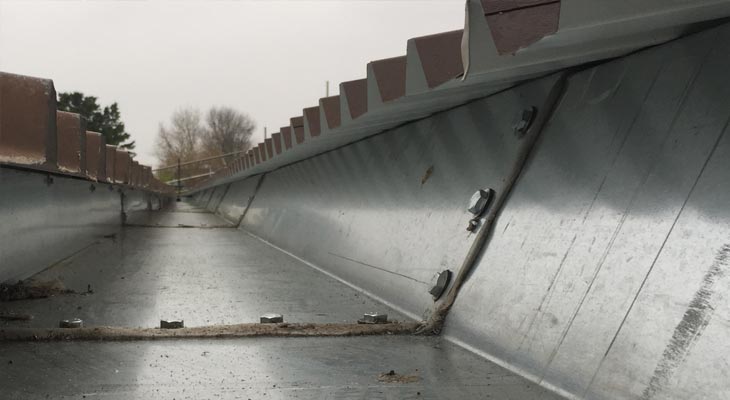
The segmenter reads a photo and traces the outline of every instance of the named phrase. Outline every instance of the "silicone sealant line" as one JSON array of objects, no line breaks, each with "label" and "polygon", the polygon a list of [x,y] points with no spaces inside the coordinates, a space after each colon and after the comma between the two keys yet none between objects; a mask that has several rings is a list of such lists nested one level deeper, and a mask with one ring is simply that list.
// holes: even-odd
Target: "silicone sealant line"
[{"label": "silicone sealant line", "polygon": [[528,162],[542,131],[562,98],[565,89],[568,72],[564,72],[558,77],[537,114],[533,123],[522,138],[523,143],[519,150],[514,164],[506,182],[504,191],[496,194],[492,205],[484,218],[484,222],[469,250],[444,301],[437,306],[429,318],[417,330],[417,334],[432,335],[437,335],[441,333],[446,319],[458,296],[459,292],[478,263],[478,258],[485,250],[492,236],[495,223],[511,192]]}]

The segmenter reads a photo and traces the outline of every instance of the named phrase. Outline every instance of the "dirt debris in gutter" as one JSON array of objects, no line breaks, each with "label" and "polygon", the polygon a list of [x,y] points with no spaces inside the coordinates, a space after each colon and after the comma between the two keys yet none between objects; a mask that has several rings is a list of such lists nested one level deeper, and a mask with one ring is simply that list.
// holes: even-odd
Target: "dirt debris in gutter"
[{"label": "dirt debris in gutter", "polygon": [[30,280],[20,281],[14,284],[0,284],[0,301],[13,301],[46,298],[59,295],[72,294],[76,294],[76,292],[67,288],[60,280],[56,280],[43,282]]},{"label": "dirt debris in gutter", "polygon": [[29,314],[18,313],[12,312],[0,312],[0,320],[5,321],[28,321],[33,319],[33,316]]},{"label": "dirt debris in gutter", "polygon": [[419,381],[420,377],[416,375],[409,375],[399,374],[392,370],[388,372],[380,374],[378,377],[378,382],[391,383],[414,383]]},{"label": "dirt debris in gutter", "polygon": [[261,337],[333,337],[383,335],[404,335],[413,334],[419,323],[395,323],[371,325],[344,323],[328,323],[322,324],[302,323],[264,324],[250,323],[249,324],[221,325],[175,329],[142,328],[104,327],[88,327],[72,329],[50,328],[8,328],[0,329],[0,341],[135,341],[148,340],[226,338]]}]

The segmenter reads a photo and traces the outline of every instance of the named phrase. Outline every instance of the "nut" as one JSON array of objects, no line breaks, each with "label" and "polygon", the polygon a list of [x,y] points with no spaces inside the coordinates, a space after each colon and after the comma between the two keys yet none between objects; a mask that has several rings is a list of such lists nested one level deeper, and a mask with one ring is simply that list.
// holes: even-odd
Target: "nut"
[{"label": "nut", "polygon": [[78,318],[74,318],[74,319],[61,320],[59,324],[60,329],[61,328],[79,328],[83,327],[83,322],[82,320]]},{"label": "nut", "polygon": [[184,328],[184,321],[182,320],[161,320],[160,323],[160,328],[163,329],[177,329]]},{"label": "nut", "polygon": [[518,137],[522,137],[528,131],[534,120],[537,113],[537,108],[533,106],[523,110],[520,115],[519,119],[515,122],[513,126],[514,132]]},{"label": "nut", "polygon": [[434,301],[438,300],[444,293],[450,281],[452,274],[451,270],[444,270],[438,274],[435,285],[428,291],[433,297]]},{"label": "nut", "polygon": [[260,316],[260,323],[283,323],[283,315],[279,314],[270,313]]},{"label": "nut", "polygon": [[383,314],[375,312],[365,313],[362,319],[358,320],[358,323],[363,324],[383,324],[388,323],[388,318],[387,314]]},{"label": "nut", "polygon": [[493,189],[488,189],[484,190],[480,189],[472,195],[468,205],[468,211],[476,216],[481,215],[487,207],[490,201],[493,196]]}]

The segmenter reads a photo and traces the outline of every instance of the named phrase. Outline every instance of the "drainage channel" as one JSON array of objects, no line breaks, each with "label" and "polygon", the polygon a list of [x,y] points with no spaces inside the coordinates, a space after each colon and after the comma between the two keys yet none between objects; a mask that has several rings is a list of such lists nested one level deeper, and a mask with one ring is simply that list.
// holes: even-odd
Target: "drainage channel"
[{"label": "drainage channel", "polygon": [[[87,327],[116,327],[110,331],[124,331],[127,337],[147,337],[150,331],[120,327],[159,327],[160,320],[185,320],[185,326],[206,330],[206,336],[215,336],[214,330],[230,334],[232,325],[237,336],[261,335],[263,331],[251,327],[243,329],[241,323],[258,322],[260,316],[267,313],[283,314],[288,326],[270,334],[276,336],[289,335],[295,332],[334,334],[328,324],[337,324],[337,332],[348,326],[354,333],[367,331],[357,322],[367,313],[388,314],[390,321],[410,321],[406,316],[352,288],[303,264],[299,261],[245,234],[212,213],[199,213],[188,207],[178,214],[174,209],[163,212],[145,211],[129,213],[126,225],[116,234],[81,252],[54,265],[28,280],[29,288],[52,288],[44,298],[0,303],[0,315],[28,317],[1,321],[0,328],[15,328],[14,337],[31,337],[39,335],[32,330],[47,330],[57,328],[60,320],[81,319]],[[297,324],[310,324],[312,328],[303,330]],[[182,334],[159,333],[163,336]]]},{"label": "drainage channel", "polygon": [[[45,298],[0,302],[0,315],[24,315],[30,318],[0,322],[0,340],[3,344],[0,380],[5,398],[169,398],[325,398],[438,399],[460,397],[479,399],[558,399],[543,389],[440,338],[413,336],[417,323],[400,312],[327,275],[237,229],[157,229],[150,227],[124,227],[116,234],[60,262],[33,277],[32,282],[61,290]],[[129,214],[129,221],[141,224],[222,224],[214,214],[164,212]],[[366,313],[388,314],[389,324],[358,324]],[[282,314],[283,323],[261,323],[258,318],[267,313]],[[81,319],[85,327],[60,329],[59,320]],[[182,329],[159,329],[160,320],[185,322]]]}]

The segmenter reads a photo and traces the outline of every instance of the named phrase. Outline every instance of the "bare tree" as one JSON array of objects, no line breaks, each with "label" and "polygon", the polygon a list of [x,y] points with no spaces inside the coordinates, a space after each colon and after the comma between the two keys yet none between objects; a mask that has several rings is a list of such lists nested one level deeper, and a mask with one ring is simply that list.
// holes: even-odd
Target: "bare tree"
[{"label": "bare tree", "polygon": [[175,111],[172,115],[169,128],[164,125],[164,123],[160,123],[156,146],[156,153],[161,163],[167,165],[176,163],[178,159],[185,161],[194,159],[198,156],[200,143],[203,137],[205,130],[201,123],[201,115],[199,110],[192,108],[182,108]]},{"label": "bare tree", "polygon": [[[160,122],[156,145],[156,154],[162,166],[174,166],[180,158],[182,162],[198,160],[202,161],[181,166],[180,176],[184,178],[203,175],[219,169],[225,166],[237,157],[232,155],[221,159],[219,155],[248,150],[251,146],[251,136],[256,123],[247,115],[228,107],[212,107],[206,115],[206,124],[203,125],[200,111],[192,108],[184,108],[176,110],[171,118],[169,127]],[[177,175],[177,168],[172,168],[157,172],[159,178],[165,180],[173,180]]]},{"label": "bare tree", "polygon": [[[207,154],[214,154],[218,155],[247,150],[251,147],[251,137],[256,125],[252,118],[246,114],[235,110],[229,107],[212,107],[209,111],[206,117],[207,126],[202,143],[203,147]],[[222,161],[225,163],[229,162],[236,157],[232,156],[227,159]]]}]

